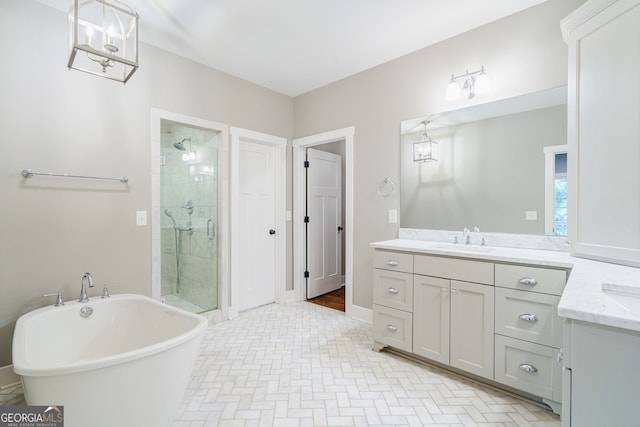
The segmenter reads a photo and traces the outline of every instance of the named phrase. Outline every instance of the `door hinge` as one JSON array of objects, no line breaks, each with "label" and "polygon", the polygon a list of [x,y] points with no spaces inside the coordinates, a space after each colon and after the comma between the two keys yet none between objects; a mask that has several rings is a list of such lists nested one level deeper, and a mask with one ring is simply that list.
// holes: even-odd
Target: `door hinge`
[{"label": "door hinge", "polygon": [[304,274],[304,278],[308,278],[310,277],[309,272],[310,271],[305,271]]},{"label": "door hinge", "polygon": [[309,161],[305,160],[304,162],[304,166],[305,168],[309,168]]},{"label": "door hinge", "polygon": [[304,219],[304,223],[309,223],[310,219],[309,221],[309,216],[305,216]]}]

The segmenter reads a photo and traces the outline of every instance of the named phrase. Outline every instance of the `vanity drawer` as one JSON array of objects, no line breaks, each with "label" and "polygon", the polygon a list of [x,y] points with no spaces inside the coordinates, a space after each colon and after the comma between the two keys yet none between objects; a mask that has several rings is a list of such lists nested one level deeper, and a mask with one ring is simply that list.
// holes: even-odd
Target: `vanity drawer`
[{"label": "vanity drawer", "polygon": [[554,401],[561,401],[561,367],[562,363],[557,361],[558,350],[553,348],[507,337],[495,335],[495,381]]},{"label": "vanity drawer", "polygon": [[562,321],[557,315],[557,309],[560,297],[556,296],[503,288],[495,288],[495,332],[504,335],[558,348],[562,346]]},{"label": "vanity drawer", "polygon": [[378,268],[382,269],[400,271],[409,273],[413,273],[413,255],[405,253],[392,251],[376,250],[374,253],[374,268]]},{"label": "vanity drawer", "polygon": [[422,255],[414,255],[414,272],[418,274],[470,282],[492,285],[494,284],[494,264],[489,262],[476,261],[452,258]]},{"label": "vanity drawer", "polygon": [[400,272],[378,269],[374,269],[374,276],[373,285],[374,283],[373,297],[374,303],[409,312],[413,311],[413,275],[409,273]]},{"label": "vanity drawer", "polygon": [[398,349],[410,352],[412,351],[412,314],[404,311],[373,304],[373,339],[378,342],[394,347]]},{"label": "vanity drawer", "polygon": [[500,264],[495,264],[495,286],[524,290],[557,295],[561,295],[566,283],[567,272],[564,270],[535,267]]}]

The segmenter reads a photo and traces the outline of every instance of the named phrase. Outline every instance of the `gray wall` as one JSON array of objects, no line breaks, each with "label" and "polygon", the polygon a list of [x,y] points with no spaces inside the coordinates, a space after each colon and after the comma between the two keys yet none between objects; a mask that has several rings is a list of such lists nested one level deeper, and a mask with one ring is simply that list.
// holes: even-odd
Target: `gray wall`
[{"label": "gray wall", "polygon": [[[538,6],[487,25],[300,96],[294,99],[294,137],[301,137],[348,126],[355,126],[354,203],[354,304],[365,307],[372,307],[371,283],[372,251],[369,247],[370,242],[397,237],[398,225],[387,223],[387,210],[400,207],[398,193],[384,200],[376,194],[377,184],[387,176],[399,182],[399,148],[400,134],[399,123],[403,120],[484,102],[566,85],[567,81],[567,48],[561,38],[559,21],[580,5],[583,0],[551,0]],[[451,103],[444,100],[444,95],[450,75],[474,70],[484,65],[492,80],[492,92],[487,96]]]},{"label": "gray wall", "polygon": [[[67,48],[67,18],[65,14],[31,1],[3,0],[0,6],[0,47],[3,63],[0,69],[0,125],[3,149],[0,158],[0,360],[0,366],[10,363],[11,337],[15,321],[20,314],[45,304],[40,294],[61,289],[66,299],[77,298],[83,271],[92,272],[97,288],[106,283],[119,285],[115,292],[151,293],[151,227],[135,227],[135,210],[151,210],[150,129],[150,109],[157,108],[288,138],[292,136],[293,103],[291,98],[143,44],[140,53],[141,67],[126,85],[66,68]],[[24,167],[38,171],[111,176],[128,175],[129,185],[38,176],[25,182],[19,174]]]}]

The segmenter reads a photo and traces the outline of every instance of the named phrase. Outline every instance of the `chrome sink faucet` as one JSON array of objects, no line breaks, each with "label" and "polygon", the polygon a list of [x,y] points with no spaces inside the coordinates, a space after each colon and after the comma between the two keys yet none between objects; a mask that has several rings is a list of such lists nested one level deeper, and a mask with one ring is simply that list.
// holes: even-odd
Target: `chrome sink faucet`
[{"label": "chrome sink faucet", "polygon": [[87,272],[82,276],[81,289],[80,295],[78,301],[84,303],[88,302],[89,300],[87,293],[87,282],[89,288],[95,287],[94,286],[91,274]]},{"label": "chrome sink faucet", "polygon": [[469,232],[470,232],[469,228],[465,227],[463,229],[463,233],[464,243],[465,245],[469,245],[470,243],[470,237]]}]

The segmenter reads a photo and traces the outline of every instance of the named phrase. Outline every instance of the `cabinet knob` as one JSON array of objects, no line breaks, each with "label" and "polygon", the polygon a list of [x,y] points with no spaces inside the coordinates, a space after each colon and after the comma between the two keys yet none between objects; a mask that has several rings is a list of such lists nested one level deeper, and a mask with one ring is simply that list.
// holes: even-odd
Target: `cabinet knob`
[{"label": "cabinet knob", "polygon": [[397,331],[397,327],[393,325],[390,324],[386,326],[386,329],[391,332],[395,332]]},{"label": "cabinet knob", "polygon": [[441,288],[443,292],[447,292],[448,290],[448,288],[447,287],[443,287]]},{"label": "cabinet knob", "polygon": [[525,285],[531,286],[535,286],[538,283],[536,279],[531,277],[523,277],[519,279],[518,283]]},{"label": "cabinet knob", "polygon": [[538,320],[538,319],[534,314],[524,313],[520,315],[519,314],[519,319],[529,322],[537,322]]},{"label": "cabinet knob", "polygon": [[388,293],[393,294],[398,294],[398,289],[394,288],[388,288]]},{"label": "cabinet knob", "polygon": [[388,260],[386,263],[387,265],[392,266],[394,267],[398,265],[398,262],[393,260]]},{"label": "cabinet knob", "polygon": [[520,364],[519,367],[522,370],[529,373],[534,373],[538,372],[537,368],[535,366],[528,364]]}]

